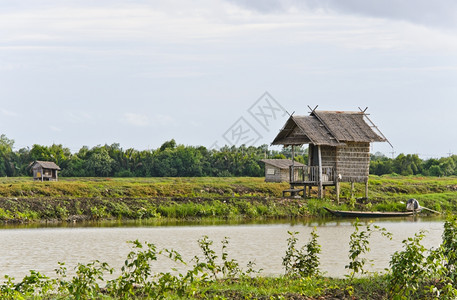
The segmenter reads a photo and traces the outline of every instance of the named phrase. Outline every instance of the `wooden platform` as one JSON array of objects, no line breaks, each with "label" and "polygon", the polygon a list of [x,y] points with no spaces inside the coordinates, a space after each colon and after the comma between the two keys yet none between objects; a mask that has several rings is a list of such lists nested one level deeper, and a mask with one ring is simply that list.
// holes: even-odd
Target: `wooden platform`
[{"label": "wooden platform", "polygon": [[[293,186],[318,186],[319,183],[316,181],[293,181],[295,182],[290,182],[290,185]],[[323,181],[322,184],[324,186],[335,186],[336,184],[336,182],[334,181]]]},{"label": "wooden platform", "polygon": [[304,189],[296,189],[293,188],[289,189],[283,190],[282,195],[283,193],[283,197],[286,197],[286,193],[290,193],[290,197],[296,196],[300,193],[298,192],[304,192]]}]

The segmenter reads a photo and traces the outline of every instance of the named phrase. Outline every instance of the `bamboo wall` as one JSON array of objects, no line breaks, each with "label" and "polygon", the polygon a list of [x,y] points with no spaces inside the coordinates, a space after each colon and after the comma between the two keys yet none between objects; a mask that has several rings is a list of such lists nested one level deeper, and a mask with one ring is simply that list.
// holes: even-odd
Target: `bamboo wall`
[{"label": "bamboo wall", "polygon": [[[368,180],[370,159],[370,143],[365,143],[347,142],[345,146],[334,147],[332,146],[321,146],[322,167],[332,167],[336,170],[335,175],[341,174],[342,177],[340,181],[347,182],[365,182]],[[318,166],[318,161],[317,146],[310,144],[309,146],[310,160],[310,166]]]},{"label": "bamboo wall", "polygon": [[347,142],[345,146],[340,147],[336,148],[337,155],[336,167],[337,171],[336,174],[342,174],[342,181],[347,182],[365,182],[368,180],[370,160],[370,143],[365,143]]},{"label": "bamboo wall", "polygon": [[[336,147],[330,146],[323,146],[325,145],[321,146],[322,166],[325,167],[332,167],[336,168],[337,158],[337,152]],[[310,144],[309,145],[309,149],[308,154],[309,152],[311,156],[309,165],[312,166],[317,166],[319,165],[318,161],[318,157],[317,146]]]},{"label": "bamboo wall", "polygon": [[321,146],[322,166],[325,167],[331,167],[336,168],[337,164],[337,149],[336,147],[328,146]]}]

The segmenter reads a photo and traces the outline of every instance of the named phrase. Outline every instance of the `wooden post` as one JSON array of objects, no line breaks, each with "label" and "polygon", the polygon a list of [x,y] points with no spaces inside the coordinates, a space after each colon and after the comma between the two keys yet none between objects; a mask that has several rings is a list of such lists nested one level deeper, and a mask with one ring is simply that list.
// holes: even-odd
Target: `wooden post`
[{"label": "wooden post", "polygon": [[365,198],[368,199],[368,178],[365,182]]},{"label": "wooden post", "polygon": [[318,175],[318,198],[322,199],[323,198],[323,194],[322,177],[322,165],[321,148],[319,144],[318,147],[318,165],[319,163],[318,170],[319,174]]},{"label": "wooden post", "polygon": [[336,178],[336,190],[337,204],[340,204],[339,200],[340,198],[339,199],[340,195],[340,187],[339,178]]},{"label": "wooden post", "polygon": [[295,157],[294,153],[295,155],[294,150],[294,145],[292,145],[292,171],[290,175],[290,181],[292,182],[296,181],[294,179],[294,172],[295,174],[294,165],[294,155]]},{"label": "wooden post", "polygon": [[307,175],[309,177],[305,178],[305,181],[309,181],[310,179],[310,172],[311,168],[310,170],[312,163],[311,164],[312,160],[312,146],[313,145],[309,144],[308,149],[308,158]]}]

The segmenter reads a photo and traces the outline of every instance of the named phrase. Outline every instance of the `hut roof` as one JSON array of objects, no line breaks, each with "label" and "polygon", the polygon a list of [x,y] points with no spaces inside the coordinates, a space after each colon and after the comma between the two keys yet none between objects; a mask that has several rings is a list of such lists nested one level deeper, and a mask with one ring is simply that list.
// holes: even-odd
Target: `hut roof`
[{"label": "hut roof", "polygon": [[299,145],[304,144],[325,145],[334,146],[343,145],[347,142],[377,142],[386,141],[386,139],[377,134],[365,121],[363,112],[320,111],[314,111],[308,116],[291,116],[272,143],[274,145]]},{"label": "hut roof", "polygon": [[[292,160],[288,159],[262,159],[261,161],[265,163],[281,169],[289,169],[289,168],[292,164]],[[302,163],[295,161],[294,164],[296,166],[304,166]]]},{"label": "hut roof", "polygon": [[45,161],[35,161],[32,166],[33,167],[37,166],[38,165],[42,167],[42,168],[49,169],[61,170],[60,167],[53,162]]}]

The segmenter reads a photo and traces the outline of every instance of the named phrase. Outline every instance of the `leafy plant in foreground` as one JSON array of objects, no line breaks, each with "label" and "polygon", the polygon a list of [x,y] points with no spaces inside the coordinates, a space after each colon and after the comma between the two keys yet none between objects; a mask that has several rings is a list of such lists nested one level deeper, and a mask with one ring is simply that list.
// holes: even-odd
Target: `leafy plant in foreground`
[{"label": "leafy plant in foreground", "polygon": [[0,286],[0,297],[3,299],[14,299],[21,298],[21,293],[15,289],[14,278],[7,275],[3,277],[7,280],[1,285]]},{"label": "leafy plant in foreground", "polygon": [[455,282],[457,279],[457,220],[455,216],[448,219],[444,224],[443,239],[442,244],[443,254],[446,259],[445,266],[447,270],[447,275],[451,281]]},{"label": "leafy plant in foreground", "polygon": [[56,281],[44,275],[39,272],[32,270],[30,270],[30,274],[24,277],[22,281],[15,285],[15,289],[22,294],[30,297],[34,296],[38,296],[42,297],[47,296],[53,293]]},{"label": "leafy plant in foreground", "polygon": [[145,243],[145,249],[143,250],[143,244],[137,240],[128,242],[133,245],[133,250],[128,255],[121,269],[121,274],[117,279],[109,281],[107,285],[107,288],[111,295],[118,297],[125,298],[131,296],[135,296],[135,287],[141,287],[143,293],[150,294],[153,288],[153,284],[148,280],[151,275],[150,261],[154,261],[157,260],[157,253],[156,246],[151,243]]},{"label": "leafy plant in foreground", "polygon": [[247,265],[248,269],[245,271],[241,268],[238,262],[234,259],[229,259],[228,256],[227,247],[229,243],[227,236],[221,241],[222,247],[221,264],[218,263],[218,256],[215,251],[211,247],[214,241],[209,240],[208,236],[204,236],[198,240],[199,246],[203,253],[204,259],[203,261],[196,256],[195,259],[197,263],[202,269],[202,271],[207,270],[211,273],[209,274],[203,272],[202,276],[211,276],[215,280],[219,279],[218,274],[222,274],[222,278],[231,278],[239,276],[241,277],[253,273],[260,273],[262,270],[254,270],[255,263],[251,260]]},{"label": "leafy plant in foreground", "polygon": [[106,262],[100,262],[96,260],[87,264],[83,264],[79,263],[76,268],[76,276],[68,283],[67,288],[70,295],[77,299],[93,299],[99,297],[101,289],[99,283],[105,281],[103,276],[105,272],[113,273],[113,271]]},{"label": "leafy plant in foreground", "polygon": [[391,233],[387,232],[386,228],[381,228],[377,226],[370,223],[366,226],[365,230],[360,230],[360,223],[357,218],[354,224],[355,230],[350,237],[349,248],[349,257],[350,261],[348,265],[344,267],[351,270],[349,276],[352,281],[356,273],[365,274],[368,272],[364,269],[367,259],[360,255],[365,254],[370,251],[369,244],[369,239],[374,232],[377,232],[386,237],[391,239]]},{"label": "leafy plant in foreground", "polygon": [[437,258],[438,262],[440,262],[439,268],[436,268],[437,274],[438,275],[441,287],[438,292],[442,299],[457,299],[457,288],[455,285],[457,278],[457,220],[455,215],[447,219],[444,224],[444,230],[442,236],[442,243],[439,249],[431,253],[438,257]]},{"label": "leafy plant in foreground", "polygon": [[[396,299],[406,299],[417,298],[419,294],[427,292],[424,288],[431,281],[439,276],[442,269],[442,254],[439,249],[435,251],[428,250],[420,243],[425,236],[425,231],[421,230],[420,232],[409,238],[403,241],[404,247],[404,251],[396,251],[392,256],[390,263],[391,271],[388,277],[388,281],[389,291],[392,297]],[[432,297],[433,293],[438,293],[435,285],[429,286],[428,297]]]},{"label": "leafy plant in foreground", "polygon": [[315,227],[311,233],[311,239],[306,245],[299,249],[296,248],[297,240],[296,235],[299,232],[293,232],[287,231],[290,236],[287,240],[288,244],[285,256],[282,263],[285,268],[286,275],[293,275],[297,276],[306,277],[314,276],[319,274],[319,259],[318,255],[321,251],[321,246],[317,242],[318,235]]}]

